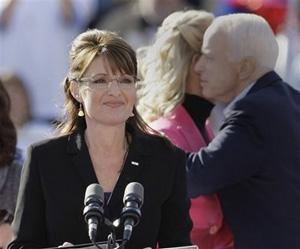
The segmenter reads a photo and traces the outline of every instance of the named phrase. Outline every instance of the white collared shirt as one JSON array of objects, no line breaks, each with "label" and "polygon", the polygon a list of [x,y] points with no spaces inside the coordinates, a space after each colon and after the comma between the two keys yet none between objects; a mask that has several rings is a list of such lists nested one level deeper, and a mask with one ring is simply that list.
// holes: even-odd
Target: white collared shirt
[{"label": "white collared shirt", "polygon": [[224,104],[219,102],[214,104],[216,105],[215,106],[212,111],[209,119],[214,135],[218,135],[217,134],[221,126],[224,122],[225,118],[227,118],[228,117],[230,112],[232,109],[234,104],[239,100],[245,97],[255,83],[256,82],[254,82],[249,85],[227,105]]}]

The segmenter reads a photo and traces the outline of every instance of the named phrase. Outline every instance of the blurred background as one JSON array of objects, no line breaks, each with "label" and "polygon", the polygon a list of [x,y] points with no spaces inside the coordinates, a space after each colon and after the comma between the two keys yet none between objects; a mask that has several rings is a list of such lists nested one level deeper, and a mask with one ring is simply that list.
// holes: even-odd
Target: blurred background
[{"label": "blurred background", "polygon": [[89,28],[107,29],[118,32],[125,39],[136,49],[150,43],[157,28],[165,17],[176,10],[193,9],[204,9],[213,13],[217,16],[229,13],[244,12],[255,13],[264,17],[268,21],[277,37],[280,48],[280,53],[277,63],[277,72],[290,84],[300,90],[300,45],[299,38],[300,0],[294,0],[0,0],[0,76],[11,97],[12,103],[12,109],[11,116],[18,130],[18,147],[25,148],[34,141],[50,136],[53,130],[52,126],[53,122],[61,118],[63,101],[61,83],[67,73],[68,61],[68,53],[71,42],[79,33]]}]

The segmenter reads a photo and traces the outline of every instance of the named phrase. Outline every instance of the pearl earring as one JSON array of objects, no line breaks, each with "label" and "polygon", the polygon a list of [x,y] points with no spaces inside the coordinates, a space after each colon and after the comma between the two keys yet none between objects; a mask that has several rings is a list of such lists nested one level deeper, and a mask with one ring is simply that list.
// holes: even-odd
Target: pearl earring
[{"label": "pearl earring", "polygon": [[82,103],[81,102],[79,107],[78,114],[79,117],[84,117],[85,115],[82,107]]}]

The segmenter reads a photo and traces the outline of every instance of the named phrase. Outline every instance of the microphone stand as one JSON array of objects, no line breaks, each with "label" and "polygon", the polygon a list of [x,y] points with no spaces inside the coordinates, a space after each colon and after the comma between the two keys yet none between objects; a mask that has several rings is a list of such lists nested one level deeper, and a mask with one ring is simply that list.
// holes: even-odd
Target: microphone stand
[{"label": "microphone stand", "polygon": [[108,235],[107,244],[107,249],[114,249],[119,247],[119,246],[116,241],[116,234],[115,230],[116,228],[110,220],[105,217],[104,218],[104,224],[110,228],[110,234]]},{"label": "microphone stand", "polygon": [[107,249],[114,249],[118,247],[118,244],[116,242],[115,234],[116,233],[112,232],[108,235],[107,245]]},{"label": "microphone stand", "polygon": [[[99,249],[123,249],[126,247],[124,247],[127,242],[128,241],[120,240],[118,241],[120,244],[117,243],[116,234],[116,227],[117,229],[118,225],[115,226],[108,218],[104,217],[103,221],[106,226],[110,229],[110,233],[108,236],[106,245],[100,242],[101,243],[94,241],[96,240],[91,241],[94,246]],[[121,222],[119,218],[117,223]]]},{"label": "microphone stand", "polygon": [[[118,225],[115,226],[110,220],[105,217],[104,218],[104,224],[108,226],[109,227],[111,232],[110,233],[108,236],[107,245],[107,249],[123,249],[125,248],[125,244],[129,241],[124,240],[120,241],[120,245],[118,244],[116,239],[116,235],[115,230],[116,232],[116,227],[118,227]],[[120,219],[118,219],[117,222],[118,224],[120,221]]]}]

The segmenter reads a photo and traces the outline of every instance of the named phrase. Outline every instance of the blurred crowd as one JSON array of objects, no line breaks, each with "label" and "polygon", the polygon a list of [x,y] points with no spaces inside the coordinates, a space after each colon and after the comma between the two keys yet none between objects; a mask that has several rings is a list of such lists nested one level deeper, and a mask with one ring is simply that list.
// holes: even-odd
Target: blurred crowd
[{"label": "blurred crowd", "polygon": [[[105,29],[116,32],[127,41],[138,52],[138,56],[142,57],[146,47],[155,42],[158,37],[157,30],[165,18],[175,11],[196,9],[210,11],[216,16],[237,12],[254,13],[260,15],[268,21],[273,31],[276,35],[279,46],[279,55],[275,70],[281,77],[295,88],[300,90],[300,2],[296,0],[175,0],[0,0],[0,79],[10,98],[10,118],[16,129],[16,147],[19,154],[14,158],[9,158],[8,163],[20,164],[26,156],[26,151],[29,145],[39,140],[53,136],[55,130],[54,125],[65,117],[61,116],[64,103],[62,92],[62,83],[68,69],[68,53],[72,40],[83,31],[94,28]],[[212,133],[216,134],[224,118],[222,114],[224,107],[214,102],[215,106],[207,105],[206,119],[210,114]],[[209,143],[209,135],[205,135],[205,122],[201,122],[201,129],[204,133],[203,144]],[[190,102],[189,91],[180,93],[181,97],[173,102],[177,104],[182,101],[184,94]],[[0,199],[0,211],[6,209]],[[149,100],[156,105],[155,101],[160,101],[154,98]],[[140,71],[142,77],[145,72]],[[161,117],[157,114],[156,119]],[[170,100],[168,96],[165,101]],[[2,186],[0,181],[0,192]],[[163,66],[158,64],[158,68]]]}]

